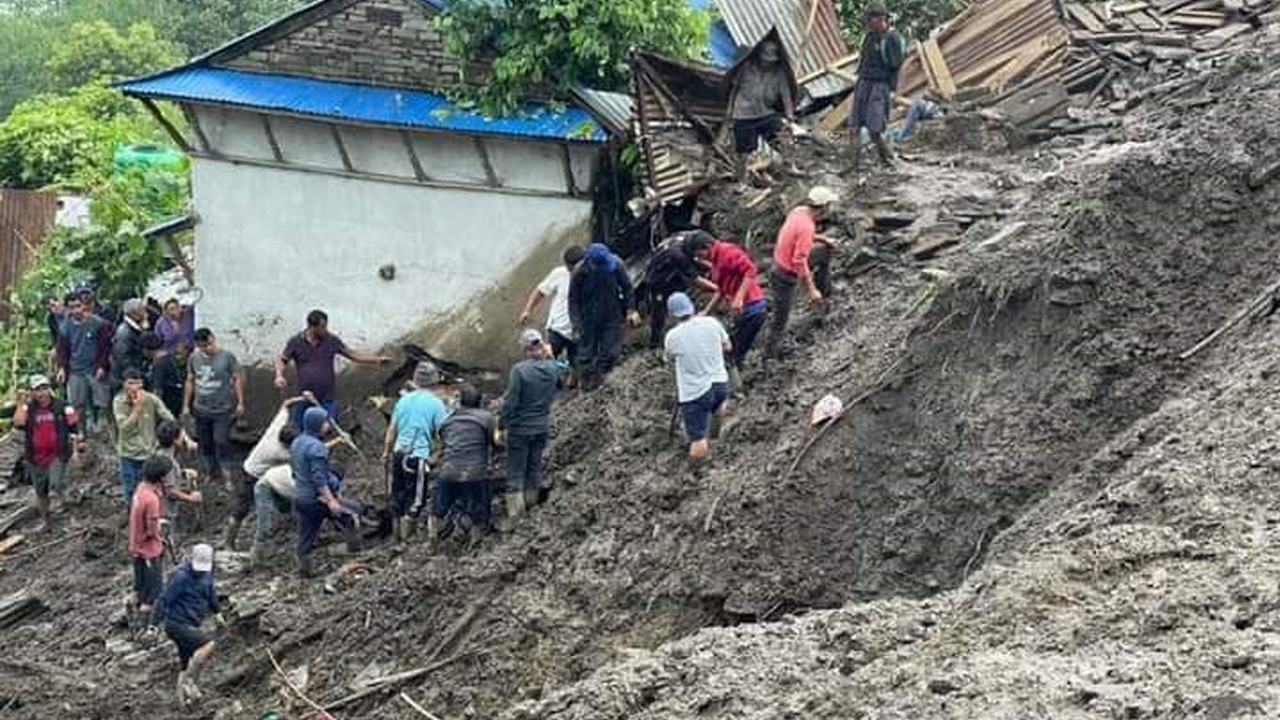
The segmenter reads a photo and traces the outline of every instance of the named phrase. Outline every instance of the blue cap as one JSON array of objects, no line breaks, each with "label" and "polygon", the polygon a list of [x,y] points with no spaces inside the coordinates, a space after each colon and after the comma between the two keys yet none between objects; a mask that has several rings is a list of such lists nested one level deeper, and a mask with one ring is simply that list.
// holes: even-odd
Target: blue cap
[{"label": "blue cap", "polygon": [[695,308],[693,302],[685,293],[678,292],[669,296],[667,302],[667,308],[669,313],[677,318],[681,318],[691,316],[695,314]]}]

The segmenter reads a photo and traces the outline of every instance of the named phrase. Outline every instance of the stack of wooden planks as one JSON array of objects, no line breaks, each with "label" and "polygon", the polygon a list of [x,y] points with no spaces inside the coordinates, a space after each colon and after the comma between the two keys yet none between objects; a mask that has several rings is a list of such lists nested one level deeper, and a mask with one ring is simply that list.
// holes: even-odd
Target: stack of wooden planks
[{"label": "stack of wooden planks", "polygon": [[[992,107],[993,112],[1025,130],[1044,128],[1063,115],[1070,104],[1091,104],[1113,80],[1125,72],[1144,71],[1154,62],[1180,62],[1214,51],[1238,36],[1277,19],[1277,0],[1014,0],[987,0],[975,3],[912,48],[902,70],[898,88],[899,114],[911,98],[925,96],[947,103]],[[820,121],[823,128],[832,132],[844,124],[853,111],[851,96]],[[846,74],[856,71],[856,58],[839,61]]]}]

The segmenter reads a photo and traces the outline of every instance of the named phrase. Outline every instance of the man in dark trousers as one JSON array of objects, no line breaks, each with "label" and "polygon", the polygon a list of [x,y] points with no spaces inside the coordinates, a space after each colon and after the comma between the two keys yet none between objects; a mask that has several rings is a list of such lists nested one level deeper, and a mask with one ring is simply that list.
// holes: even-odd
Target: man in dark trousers
[{"label": "man in dark trousers", "polygon": [[707,237],[698,239],[692,246],[693,253],[699,263],[710,270],[710,280],[700,279],[699,284],[714,294],[702,314],[713,315],[722,303],[726,305],[733,320],[731,334],[732,350],[727,357],[731,391],[736,394],[742,391],[741,371],[747,355],[765,324],[768,313],[768,302],[759,284],[757,267],[749,254],[738,245],[728,242],[711,240]]},{"label": "man in dark trousers", "polygon": [[58,366],[57,381],[66,385],[68,400],[76,410],[85,431],[94,431],[109,422],[111,395],[108,380],[112,340],[112,332],[108,323],[102,318],[89,312],[78,293],[70,293],[65,300],[66,314],[60,326],[56,351]]},{"label": "man in dark trousers", "polygon": [[197,544],[192,548],[189,560],[174,571],[156,607],[156,620],[164,626],[166,634],[175,644],[179,657],[179,670],[177,686],[179,702],[185,705],[199,699],[202,695],[199,685],[201,671],[214,652],[215,642],[212,634],[201,629],[202,622],[212,613],[220,626],[226,624],[219,614],[219,607],[213,574],[214,549],[208,544]]},{"label": "man in dark trousers", "polygon": [[825,217],[830,207],[839,200],[839,196],[829,188],[818,186],[810,190],[804,202],[789,213],[778,233],[770,276],[770,286],[772,294],[772,315],[766,349],[766,360],[778,359],[782,348],[782,343],[798,286],[803,285],[807,298],[812,305],[820,307],[825,300],[824,293],[828,292],[831,238],[817,232],[818,223]]},{"label": "man in dark trousers", "polygon": [[150,376],[150,363],[143,345],[142,335],[147,329],[147,315],[146,306],[143,300],[134,298],[125,301],[122,308],[124,317],[116,329],[112,341],[110,374],[112,394],[118,393],[124,384],[124,373],[131,369],[139,371],[145,379]]},{"label": "man in dark trousers", "polygon": [[44,375],[36,375],[30,379],[31,398],[19,403],[13,415],[13,428],[23,432],[25,439],[24,468],[34,487],[43,530],[50,523],[51,497],[61,490],[68,463],[79,453],[81,441],[78,420],[75,410],[67,403],[53,396],[50,382]]},{"label": "man in dark trousers", "polygon": [[[423,360],[417,364],[411,382],[413,390],[402,395],[397,401],[384,437],[383,463],[391,462],[391,491],[390,506],[396,538],[404,543],[411,536],[413,524],[428,500],[428,477],[430,473],[430,459],[435,438],[448,414],[446,406],[431,389],[441,383],[440,371],[432,362]],[[428,524],[428,542],[434,541],[434,527]]]},{"label": "man in dark trousers", "polygon": [[506,393],[501,408],[501,425],[505,432],[507,451],[507,486],[504,500],[508,518],[515,518],[538,502],[541,488],[542,458],[550,431],[551,407],[559,386],[560,375],[558,366],[537,330],[527,329],[519,337],[525,358],[512,368]]},{"label": "man in dark trousers", "polygon": [[649,316],[649,347],[657,349],[662,346],[667,317],[667,298],[674,293],[687,291],[697,281],[699,272],[691,251],[696,242],[713,242],[712,236],[704,230],[677,233],[662,243],[647,264],[642,286],[643,304]]},{"label": "man in dark trousers", "polygon": [[791,120],[796,112],[790,76],[777,43],[770,40],[763,43],[758,52],[744,63],[738,76],[736,92],[731,110],[736,151],[741,157],[756,151],[760,141],[773,142],[782,126],[783,118]]},{"label": "man in dark trousers", "polygon": [[482,393],[473,386],[464,385],[459,393],[459,406],[444,422],[440,429],[441,445],[439,468],[432,497],[431,517],[428,522],[429,543],[435,539],[434,524],[442,522],[455,505],[470,521],[469,529],[471,542],[477,542],[490,526],[490,511],[489,464],[497,439],[498,420],[493,414],[481,408]]},{"label": "man in dark trousers", "polygon": [[[185,386],[183,414],[193,416],[197,430],[199,451],[206,478],[216,481],[226,481],[228,490],[232,492],[241,491],[224,475],[223,464],[231,456],[230,431],[232,424],[245,413],[243,369],[235,355],[219,347],[216,339],[210,328],[199,328],[194,335],[196,350],[189,358]],[[228,525],[232,538],[235,531]]]},{"label": "man in dark trousers", "polygon": [[639,325],[639,316],[634,310],[633,289],[625,267],[620,259],[602,243],[593,243],[588,248],[584,259],[573,273],[569,293],[570,314],[579,342],[579,360],[583,389],[588,391],[599,387],[604,376],[612,370],[620,356],[626,323]]},{"label": "man in dark trousers", "polygon": [[861,129],[866,128],[885,166],[893,166],[893,157],[884,137],[891,108],[891,99],[897,85],[899,73],[905,56],[905,44],[901,36],[889,26],[887,9],[879,1],[869,3],[864,10],[865,32],[861,48],[854,97],[854,109],[851,118],[854,146],[854,159],[851,172],[859,171],[862,150]]},{"label": "man in dark trousers", "polygon": [[[289,384],[284,371],[290,362],[295,364],[298,381],[298,395],[309,391],[329,413],[330,418],[337,419],[335,358],[340,355],[355,363],[384,365],[392,361],[389,356],[361,351],[346,345],[340,338],[328,331],[328,315],[320,310],[312,310],[307,317],[305,330],[291,338],[275,363],[275,386],[282,391]],[[308,407],[302,403],[293,407],[293,424],[302,427],[302,414]]]},{"label": "man in dark trousers", "polygon": [[295,486],[294,510],[298,520],[297,556],[299,573],[304,577],[314,577],[312,554],[322,525],[327,520],[339,525],[351,551],[359,551],[358,519],[341,502],[340,481],[329,467],[330,451],[323,438],[328,425],[329,415],[323,408],[313,406],[306,409],[303,416],[302,432],[290,446],[291,463]]}]

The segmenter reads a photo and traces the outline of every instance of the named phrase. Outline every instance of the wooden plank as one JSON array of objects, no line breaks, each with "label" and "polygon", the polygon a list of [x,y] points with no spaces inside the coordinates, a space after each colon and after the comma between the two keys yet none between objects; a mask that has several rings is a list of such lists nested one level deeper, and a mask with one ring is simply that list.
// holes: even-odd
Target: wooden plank
[{"label": "wooden plank", "polygon": [[166,132],[180,149],[188,153],[192,151],[192,146],[187,140],[170,121],[166,118],[151,98],[141,98],[141,102],[156,121]]},{"label": "wooden plank", "polygon": [[400,130],[399,134],[407,153],[416,178],[420,182],[428,182],[430,177],[426,174],[414,147],[412,137],[407,130]]},{"label": "wooden plank", "polygon": [[[475,138],[474,143],[486,175],[486,180],[489,185],[493,187],[498,187],[503,184],[496,172],[490,156],[487,150],[487,145],[479,138]],[[567,145],[564,150],[567,152]]]},{"label": "wooden plank", "polygon": [[0,542],[0,556],[8,552],[25,540],[25,536],[21,534],[16,534]]},{"label": "wooden plank", "polygon": [[917,239],[911,246],[909,251],[913,258],[917,260],[927,259],[935,255],[944,248],[958,244],[960,237],[952,235],[945,236],[934,236]]},{"label": "wooden plank", "polygon": [[281,163],[286,162],[270,121],[268,114],[260,114],[261,122],[263,126],[264,132],[276,161]]},{"label": "wooden plank", "polygon": [[920,45],[923,58],[937,82],[937,90],[944,100],[948,100],[954,96],[957,90],[956,85],[935,37],[930,37]]},{"label": "wooden plank", "polygon": [[1181,26],[1199,28],[1221,28],[1225,23],[1225,18],[1219,19],[1213,19],[1176,14],[1168,18],[1170,23]]},{"label": "wooden plank", "polygon": [[1113,4],[1111,10],[1114,15],[1122,15],[1141,10],[1149,9],[1150,5],[1146,0],[1138,0],[1131,2],[1121,2]]},{"label": "wooden plank", "polygon": [[1103,33],[1107,32],[1107,27],[1099,20],[1095,14],[1084,5],[1077,3],[1070,3],[1063,6],[1070,17],[1076,20],[1076,22],[1090,32],[1095,33]]}]

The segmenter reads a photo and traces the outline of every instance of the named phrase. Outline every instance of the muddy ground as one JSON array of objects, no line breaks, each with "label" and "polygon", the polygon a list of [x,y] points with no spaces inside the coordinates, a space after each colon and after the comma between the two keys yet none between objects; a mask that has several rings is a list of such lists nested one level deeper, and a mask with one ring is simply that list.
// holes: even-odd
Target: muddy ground
[{"label": "muddy ground", "polygon": [[[1280,716],[1276,679],[1280,601],[1274,560],[1280,505],[1275,499],[1275,321],[1254,319],[1188,362],[1177,358],[1280,276],[1275,242],[1280,181],[1256,182],[1276,158],[1280,51],[1273,37],[1251,36],[1237,53],[1188,72],[1195,82],[1179,96],[1138,107],[1115,130],[1008,148],[1001,130],[978,118],[952,118],[923,129],[899,170],[844,179],[845,148],[816,142],[793,147],[762,200],[763,188],[723,185],[708,198],[720,230],[765,258],[784,210],[814,182],[837,186],[847,199],[831,223],[844,234],[830,311],[796,316],[796,345],[766,374],[754,361],[710,467],[692,472],[669,434],[670,370],[638,348],[600,391],[560,401],[548,469],[555,491],[513,534],[489,537],[479,548],[377,545],[360,557],[365,570],[306,583],[293,577],[284,536],[268,571],[219,577],[235,606],[199,707],[184,713],[172,699],[172,648],[140,649],[108,624],[129,584],[119,510],[101,464],[79,483],[83,494],[50,532],[0,560],[0,596],[28,587],[49,610],[0,633],[0,714],[9,717],[257,717],[270,710],[307,718],[316,713],[285,701],[266,655],[268,648],[322,706],[360,691],[371,679],[425,667],[429,672],[333,708],[335,718],[412,717],[402,692],[441,718],[1212,718]],[[810,406],[828,392],[858,403],[805,454]],[[952,235],[959,241],[919,261],[908,249]],[[377,473],[355,461],[358,486],[375,487]],[[219,517],[226,501],[215,488],[207,515]],[[215,537],[211,521],[189,537]]]}]

